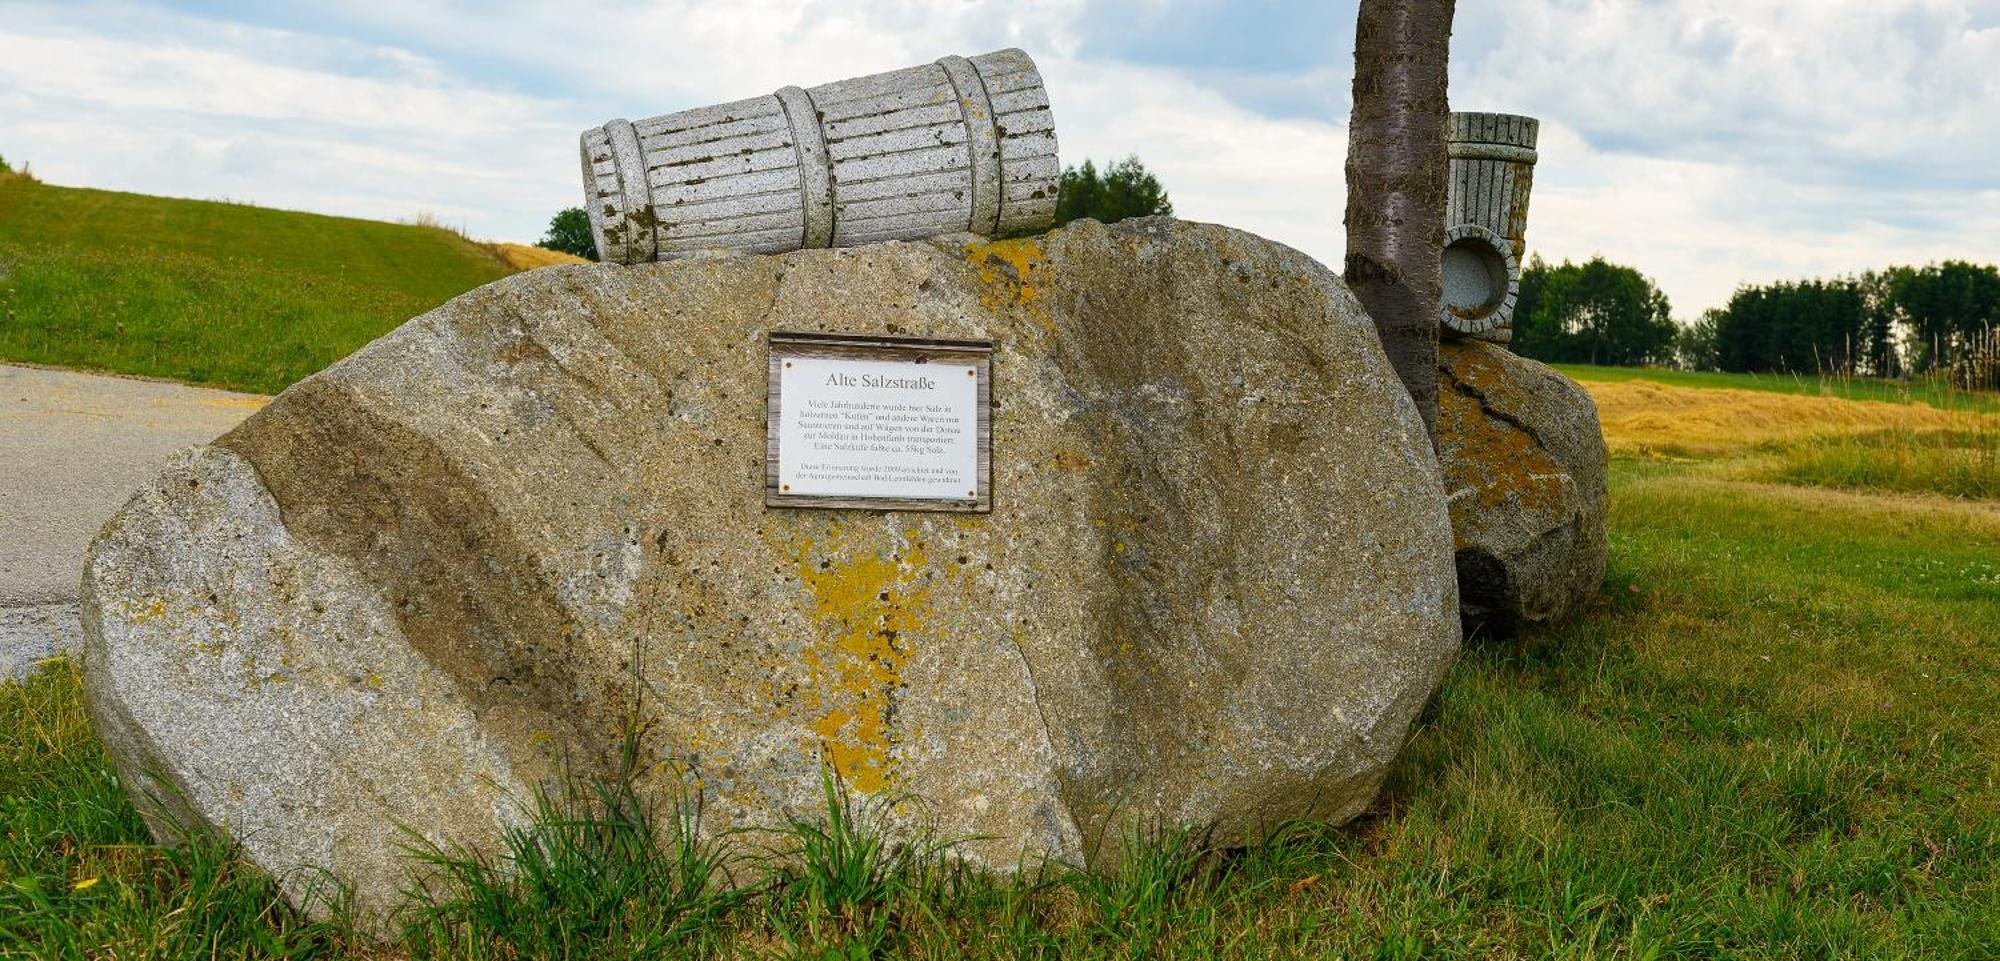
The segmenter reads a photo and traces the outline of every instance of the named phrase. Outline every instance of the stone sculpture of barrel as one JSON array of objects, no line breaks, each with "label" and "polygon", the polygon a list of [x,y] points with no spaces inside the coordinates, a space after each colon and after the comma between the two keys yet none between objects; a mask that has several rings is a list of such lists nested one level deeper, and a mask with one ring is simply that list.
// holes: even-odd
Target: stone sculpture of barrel
[{"label": "stone sculpture of barrel", "polygon": [[1456,112],[1451,115],[1447,141],[1449,177],[1443,269],[1444,293],[1441,318],[1449,330],[1502,343],[1511,340],[1511,323],[1519,286],[1520,263],[1525,254],[1525,229],[1540,122],[1530,117],[1505,114]]},{"label": "stone sculpture of barrel", "polygon": [[713,247],[767,253],[968,231],[988,235],[1044,229],[1052,222],[1060,174],[1056,138],[1044,85],[1033,61],[1021,50],[1008,49],[973,57],[945,57],[935,63],[803,89],[789,86],[771,95],[630,122],[618,119],[582,133],[581,150],[586,203],[601,260],[622,263],[646,262]]}]

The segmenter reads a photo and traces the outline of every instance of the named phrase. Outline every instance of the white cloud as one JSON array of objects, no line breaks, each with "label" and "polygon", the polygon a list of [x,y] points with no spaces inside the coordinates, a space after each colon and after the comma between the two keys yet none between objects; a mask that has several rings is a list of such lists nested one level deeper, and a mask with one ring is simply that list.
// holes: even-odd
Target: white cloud
[{"label": "white cloud", "polygon": [[[731,3],[522,5],[513,8],[364,4],[339,9],[357,31],[385,31],[416,48],[372,47],[349,39],[254,27],[122,4],[12,8],[0,28],[0,148],[58,183],[238,200],[366,217],[399,218],[427,210],[487,237],[534,238],[555,210],[579,203],[575,147],[578,130],[614,116],[644,116],[919,62],[950,52],[979,52],[1026,35],[1027,24],[1062,24],[1060,4],[744,2]],[[560,91],[522,93],[503,83],[476,82],[427,53],[435,48],[443,57],[476,55],[564,78]]]},{"label": "white cloud", "polygon": [[1169,184],[1182,215],[1242,225],[1337,262],[1340,240],[1342,126],[1263,118],[1170,70],[1070,59],[1073,3],[854,3],[750,1],[732,4],[600,5],[510,10],[485,16],[403,4],[354,8],[362,27],[396,33],[418,44],[476,48],[493,57],[546,64],[566,62],[578,86],[600,92],[586,103],[477,86],[409,50],[373,50],[367,66],[396,68],[386,76],[341,71],[326,63],[273,62],[265,50],[296,51],[305,37],[162,14],[163,35],[147,40],[93,34],[54,12],[0,27],[0,87],[17,89],[30,104],[8,107],[8,152],[27,154],[55,182],[237,199],[361,216],[396,217],[433,210],[479,234],[532,238],[555,209],[576,202],[574,137],[583,126],[616,116],[638,117],[747,96],[792,83],[813,83],[1011,44],[1033,47],[1049,79],[1066,157],[1108,159],[1138,150]]},{"label": "white cloud", "polygon": [[1590,1],[1505,5],[1486,13],[1495,26],[1482,36],[1456,35],[1452,103],[1460,109],[1507,109],[1544,117],[1542,157],[1530,219],[1530,247],[1560,258],[1602,254],[1639,267],[1663,283],[1684,318],[1724,301],[1738,283],[1841,272],[1948,257],[2000,260],[2000,171],[1991,160],[2000,150],[2000,31],[1990,26],[2000,3],[1957,0],[1679,0],[1651,3]]},{"label": "white cloud", "polygon": [[547,217],[575,188],[518,175],[524,157],[546,168],[575,165],[568,124],[551,122],[560,102],[476,88],[449,78],[432,64],[404,51],[381,51],[375,62],[392,66],[392,76],[367,75],[294,60],[304,44],[295,34],[217,26],[189,18],[159,18],[161,32],[148,38],[91,33],[44,9],[0,23],[0,89],[8,90],[0,132],[7,155],[33,163],[40,176],[58,183],[214,198],[383,219],[407,218],[423,210],[492,233],[516,233]]},{"label": "white cloud", "polygon": [[1041,62],[1066,159],[1074,163],[1086,157],[1107,161],[1136,151],[1168,188],[1178,217],[1223,223],[1255,232],[1295,247],[1339,270],[1343,249],[1345,125],[1261,117],[1168,70],[1065,60]]},{"label": "white cloud", "polygon": [[520,117],[532,104],[517,98],[461,86],[359,77],[269,62],[243,52],[85,36],[12,36],[5,76],[25,94],[56,100],[87,98],[104,105],[114,94],[116,109],[132,112],[155,112],[352,128],[358,131],[450,135],[485,133]]},{"label": "white cloud", "polygon": [[[1648,157],[1596,150],[1566,126],[1544,123],[1529,228],[1530,247],[1552,259],[1584,259],[1595,254],[1638,267],[1661,282],[1683,319],[1725,302],[1739,284],[1856,272],[1888,265],[1994,254],[1991,238],[2000,236],[2000,191],[1908,195],[1879,201],[1897,206],[1895,220],[1918,222],[1913,226],[1856,211],[1855,187],[1799,180],[1769,169],[1714,161]],[[1949,224],[1949,229],[1927,228],[1921,224]],[[1849,216],[1827,216],[1825,212],[1846,210]]]},{"label": "white cloud", "polygon": [[1990,121],[2000,97],[2000,29],[1974,27],[1974,9],[1996,4],[1956,0],[1698,0],[1652,3],[1588,2],[1505,5],[1500,46],[1466,63],[1454,76],[1457,103],[1496,95],[1546,112],[1599,141],[1654,155],[1796,165],[1805,176],[1865,176],[1888,167],[1939,177],[1991,177],[1990,154],[2000,147],[2000,126]]},{"label": "white cloud", "polygon": [[[1029,49],[1044,67],[1067,161],[1138,153],[1165,181],[1182,216],[1250,228],[1337,266],[1342,248],[1344,117],[1311,115],[1348,70],[1351,32],[1326,36],[1323,64],[1279,69],[1239,37],[1195,68],[1175,65],[1201,38],[1159,27],[1173,45],[1142,65],[1097,55],[1118,18],[1083,0],[738,0],[728,3],[588,1],[562,4],[352,3],[311,11],[252,8],[263,23],[312,25],[285,30],[126,4],[11,6],[0,24],[0,151],[61,183],[209,197],[388,219],[429,210],[482,236],[537,237],[551,212],[577,202],[575,132],[616,115],[634,118],[1013,44]],[[1556,259],[1601,253],[1653,274],[1685,317],[1723,301],[1737,283],[1955,256],[2000,261],[2000,69],[2000,0],[1564,0],[1463,6],[1454,45],[1454,106],[1527,112],[1546,120],[1529,246]],[[1326,17],[1224,16],[1210,0],[1147,0],[1128,15],[1167,21],[1200,13],[1207,29],[1273,30]]]}]

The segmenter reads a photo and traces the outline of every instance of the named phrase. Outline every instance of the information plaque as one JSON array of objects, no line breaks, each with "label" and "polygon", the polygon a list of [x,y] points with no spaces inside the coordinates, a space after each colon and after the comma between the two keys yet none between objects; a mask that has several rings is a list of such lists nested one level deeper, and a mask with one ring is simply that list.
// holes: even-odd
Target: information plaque
[{"label": "information plaque", "polygon": [[991,346],[989,342],[839,334],[774,332],[769,335],[766,500],[767,506],[984,512],[991,510]]}]

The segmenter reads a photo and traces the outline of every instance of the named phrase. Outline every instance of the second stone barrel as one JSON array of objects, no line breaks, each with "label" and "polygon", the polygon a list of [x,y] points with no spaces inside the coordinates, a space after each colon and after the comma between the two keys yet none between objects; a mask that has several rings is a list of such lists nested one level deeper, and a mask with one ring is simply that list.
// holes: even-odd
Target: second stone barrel
[{"label": "second stone barrel", "polygon": [[1525,233],[1540,121],[1532,117],[1493,113],[1453,112],[1448,130],[1448,193],[1442,261],[1443,299],[1440,318],[1447,328],[1464,335],[1504,343],[1511,341],[1512,319],[1518,297],[1521,263],[1525,256]]},{"label": "second stone barrel", "polygon": [[964,231],[989,235],[1044,229],[1053,221],[1061,168],[1048,100],[1039,72],[1025,52],[1007,49],[969,58],[945,57],[935,63],[803,89],[789,86],[771,95],[638,120],[615,120],[582,133],[581,148],[586,204],[601,260],[636,264],[714,247],[770,254],[808,247],[846,246]]}]

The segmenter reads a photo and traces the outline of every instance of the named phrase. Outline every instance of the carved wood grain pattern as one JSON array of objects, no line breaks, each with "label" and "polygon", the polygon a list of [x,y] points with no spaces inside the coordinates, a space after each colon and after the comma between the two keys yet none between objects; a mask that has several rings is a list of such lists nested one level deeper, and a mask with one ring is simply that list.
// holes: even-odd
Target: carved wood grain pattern
[{"label": "carved wood grain pattern", "polygon": [[1002,210],[997,232],[1004,234],[1042,229],[1053,221],[1061,170],[1054,121],[1045,87],[1031,61],[1017,50],[1007,50],[971,58],[979,68],[993,102],[1001,143]]},{"label": "carved wood grain pattern", "polygon": [[585,188],[585,209],[589,216],[594,242],[602,260],[615,263],[630,263],[629,248],[624,237],[628,222],[621,180],[604,128],[594,128],[581,135],[580,148]]},{"label": "carved wood grain pattern", "polygon": [[1447,227],[1463,224],[1479,225],[1508,240],[1517,259],[1525,258],[1526,203],[1531,189],[1539,122],[1533,118],[1504,114],[1459,112],[1451,115],[1448,149],[1451,156],[1450,188],[1447,206]]},{"label": "carved wood grain pattern", "polygon": [[[1525,230],[1540,123],[1533,118],[1504,114],[1460,112],[1450,115],[1447,140],[1449,163],[1446,231],[1467,224],[1487,229],[1507,246],[1514,262],[1509,269],[1510,289],[1519,283],[1519,263],[1526,257]],[[1471,335],[1501,343],[1511,341],[1511,321],[1515,302],[1513,293],[1495,312],[1490,326]]]},{"label": "carved wood grain pattern", "polygon": [[639,120],[628,125],[640,148],[639,200],[624,199],[635,191],[627,170],[594,160],[619,120],[583,135],[586,194],[607,260],[627,263],[718,247],[768,253],[813,246],[844,246],[965,231],[989,234],[1041,229],[1051,224],[1061,169],[1047,95],[1031,58],[1017,49],[966,58],[949,57],[930,64]]}]

